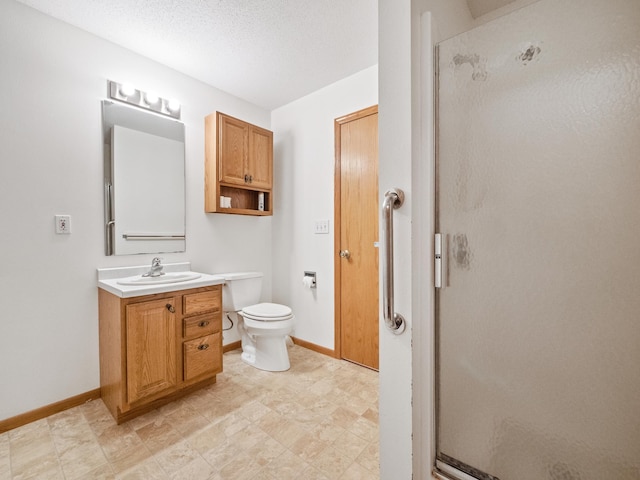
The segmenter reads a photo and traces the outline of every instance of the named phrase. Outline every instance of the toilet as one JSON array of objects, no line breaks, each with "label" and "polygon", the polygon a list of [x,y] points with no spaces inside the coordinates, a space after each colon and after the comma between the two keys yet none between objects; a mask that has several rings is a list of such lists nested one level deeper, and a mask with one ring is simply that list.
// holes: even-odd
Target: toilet
[{"label": "toilet", "polygon": [[242,272],[234,273],[218,274],[226,280],[223,286],[223,311],[227,313],[234,312],[238,314],[238,330],[241,336],[242,352],[241,358],[245,363],[262,370],[275,372],[288,370],[290,365],[287,347],[288,336],[292,330],[294,322],[294,316],[290,307],[273,303],[257,303],[260,298],[263,274],[259,272]]}]

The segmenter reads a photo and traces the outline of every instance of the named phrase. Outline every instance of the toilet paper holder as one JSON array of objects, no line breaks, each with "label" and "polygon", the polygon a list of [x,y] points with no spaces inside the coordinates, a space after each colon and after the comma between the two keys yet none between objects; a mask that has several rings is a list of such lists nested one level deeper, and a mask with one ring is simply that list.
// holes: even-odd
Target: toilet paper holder
[{"label": "toilet paper holder", "polygon": [[317,288],[316,281],[316,272],[308,271],[304,271],[303,283],[304,285],[309,287],[310,288]]}]

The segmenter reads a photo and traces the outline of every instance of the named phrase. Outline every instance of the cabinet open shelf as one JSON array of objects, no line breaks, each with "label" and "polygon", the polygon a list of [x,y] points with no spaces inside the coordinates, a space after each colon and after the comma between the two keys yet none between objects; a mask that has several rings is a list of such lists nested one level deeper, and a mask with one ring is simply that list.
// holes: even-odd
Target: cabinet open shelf
[{"label": "cabinet open shelf", "polygon": [[[231,208],[222,208],[218,202],[218,207],[217,212],[222,213],[238,214],[257,215],[272,215],[271,198],[271,192],[262,190],[250,190],[243,188],[239,188],[230,186],[220,185],[220,196],[231,198]],[[260,193],[264,194],[264,210],[259,210],[258,206]]]}]

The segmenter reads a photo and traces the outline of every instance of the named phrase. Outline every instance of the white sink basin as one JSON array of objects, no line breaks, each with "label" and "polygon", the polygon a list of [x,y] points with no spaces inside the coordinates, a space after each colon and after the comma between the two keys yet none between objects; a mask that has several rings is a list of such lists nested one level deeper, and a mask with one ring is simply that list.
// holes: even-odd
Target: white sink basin
[{"label": "white sink basin", "polygon": [[154,285],[174,283],[178,283],[198,279],[202,274],[191,272],[175,272],[173,273],[166,273],[163,275],[155,277],[149,277],[139,276],[124,278],[116,281],[116,283],[123,285]]}]

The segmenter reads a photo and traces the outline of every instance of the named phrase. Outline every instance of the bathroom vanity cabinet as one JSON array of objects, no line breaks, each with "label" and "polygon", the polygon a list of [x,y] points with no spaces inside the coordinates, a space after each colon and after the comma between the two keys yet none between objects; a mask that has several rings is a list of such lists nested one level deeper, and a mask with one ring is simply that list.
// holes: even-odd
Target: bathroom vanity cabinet
[{"label": "bathroom vanity cabinet", "polygon": [[118,423],[125,421],[216,381],[216,375],[222,371],[222,338],[221,285],[210,286],[128,298],[122,298],[99,288],[99,321],[101,394],[104,402]]},{"label": "bathroom vanity cabinet", "polygon": [[[219,112],[215,112],[205,117],[205,211],[210,212],[254,215],[272,215],[273,142],[273,132]],[[225,207],[221,202],[221,197],[230,198],[230,207]]]}]

